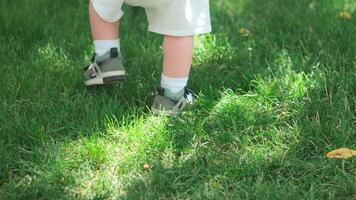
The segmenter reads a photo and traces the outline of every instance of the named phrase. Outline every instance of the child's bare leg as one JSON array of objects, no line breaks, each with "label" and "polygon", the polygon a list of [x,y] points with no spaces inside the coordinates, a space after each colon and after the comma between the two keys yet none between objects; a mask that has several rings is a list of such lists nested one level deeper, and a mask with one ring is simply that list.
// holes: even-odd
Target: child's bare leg
[{"label": "child's bare leg", "polygon": [[108,22],[104,20],[98,15],[93,6],[91,2],[89,4],[89,10],[90,24],[92,36],[94,41],[95,51],[98,56],[102,55],[109,51],[112,48],[116,48],[120,49],[119,46],[120,46],[119,41],[119,21],[115,22]]},{"label": "child's bare leg", "polygon": [[189,74],[192,62],[193,48],[193,36],[183,37],[165,36],[163,44],[164,51],[163,70],[163,75],[170,77],[181,78],[185,78],[189,76]]},{"label": "child's bare leg", "polygon": [[170,98],[178,101],[181,97],[185,87],[187,84],[192,62],[193,50],[194,45],[193,40],[193,36],[178,37],[172,36],[164,36],[163,49],[164,47],[163,71],[161,79],[161,86],[169,91],[165,94]]}]

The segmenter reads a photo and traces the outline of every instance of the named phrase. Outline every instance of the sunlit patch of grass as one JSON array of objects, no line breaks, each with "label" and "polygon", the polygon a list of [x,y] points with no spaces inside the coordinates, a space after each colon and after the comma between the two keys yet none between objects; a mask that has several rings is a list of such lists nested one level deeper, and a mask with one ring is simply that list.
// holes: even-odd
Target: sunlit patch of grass
[{"label": "sunlit patch of grass", "polygon": [[[207,130],[212,129],[220,130],[216,136],[220,143],[233,142],[238,148],[240,153],[250,159],[264,161],[275,157],[279,158],[288,151],[290,146],[299,142],[298,129],[289,120],[299,112],[293,109],[280,109],[276,101],[274,102],[257,94],[251,94],[239,95],[231,91],[227,91],[222,95],[222,99],[213,109],[213,111],[210,115],[209,123],[207,123]],[[294,113],[294,115],[286,116],[286,113]]]},{"label": "sunlit patch of grass", "polygon": [[[123,184],[141,176],[144,164],[149,163],[154,169],[156,156],[164,155],[165,156],[174,156],[169,149],[170,144],[165,135],[166,117],[149,116],[146,118],[139,118],[133,121],[127,121],[127,125],[121,128],[117,127],[117,121],[113,120],[109,121],[106,126],[109,136],[101,138],[97,137],[98,133],[88,138],[80,138],[63,145],[59,153],[57,160],[54,165],[60,172],[61,176],[60,181],[66,184],[71,184],[66,189],[74,198],[93,198],[98,195],[104,197],[108,195],[112,197],[125,194]],[[169,157],[165,157],[167,160],[164,162],[167,168],[173,164]]]},{"label": "sunlit patch of grass", "polygon": [[[230,43],[229,44],[229,39],[225,37],[217,37],[216,35],[212,34],[208,34],[201,36],[197,36],[195,39],[194,65],[197,66],[202,66],[206,63],[213,60],[219,63],[219,61],[224,60],[231,60],[235,53],[234,54],[234,49]],[[218,69],[216,70],[220,70],[222,69]]]},{"label": "sunlit patch of grass", "polygon": [[[269,76],[257,77],[254,82],[255,92],[251,92],[246,94],[238,94],[230,90],[224,92],[220,101],[213,108],[211,114],[213,116],[221,116],[216,118],[224,119],[224,116],[236,117],[228,120],[242,125],[241,129],[255,124],[264,125],[269,123],[272,125],[286,121],[298,115],[302,106],[301,101],[308,98],[308,91],[314,89],[316,83],[314,77],[311,77],[303,72],[296,72],[293,70],[292,61],[284,52],[281,56],[277,57],[273,67],[274,71],[271,70],[268,72]],[[224,121],[220,124],[225,125],[230,123]]]},{"label": "sunlit patch of grass", "polygon": [[117,142],[106,139],[100,139],[96,137],[88,138],[89,139],[84,138],[73,141],[63,146],[57,163],[55,164],[61,172],[63,182],[71,185],[67,189],[71,196],[81,198],[92,198],[98,195],[106,195],[106,193],[111,193],[115,194],[120,191],[118,189],[118,179],[119,175],[118,170],[120,162],[122,159],[123,151],[121,146],[116,144]]},{"label": "sunlit patch of grass", "polygon": [[287,100],[288,99],[292,101],[297,100],[307,95],[308,89],[311,90],[313,86],[317,80],[313,79],[315,77],[310,77],[302,71],[298,72],[294,72],[294,65],[291,59],[286,52],[281,53],[273,63],[269,64],[268,73],[269,75],[266,77],[256,77],[255,86],[258,93],[263,96],[267,98],[275,98],[283,99]]},{"label": "sunlit patch of grass", "polygon": [[54,46],[53,42],[48,42],[47,45],[38,49],[38,59],[43,61],[41,62],[46,63],[41,66],[47,65],[46,69],[54,70],[58,72],[63,71],[63,69],[70,67],[74,67],[73,66],[68,57],[63,51],[64,50]]}]

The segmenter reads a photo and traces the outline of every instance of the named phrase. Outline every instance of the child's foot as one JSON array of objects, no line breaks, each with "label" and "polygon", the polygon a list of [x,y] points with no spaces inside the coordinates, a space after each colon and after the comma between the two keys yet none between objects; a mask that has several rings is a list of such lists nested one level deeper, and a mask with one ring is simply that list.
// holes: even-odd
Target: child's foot
[{"label": "child's foot", "polygon": [[191,90],[186,88],[182,90],[179,98],[176,98],[179,100],[174,100],[168,97],[167,98],[167,93],[169,93],[169,91],[165,91],[165,89],[161,87],[159,87],[156,92],[155,95],[151,109],[151,110],[154,114],[158,114],[175,115],[182,111],[185,107],[192,105],[197,97],[195,93]]},{"label": "child's foot", "polygon": [[122,57],[120,53],[117,48],[111,48],[111,50],[101,56],[94,55],[93,60],[92,58],[92,63],[85,68],[84,77],[85,75],[85,85],[88,86],[99,85],[113,83],[120,81],[125,79],[126,73],[122,63]]}]

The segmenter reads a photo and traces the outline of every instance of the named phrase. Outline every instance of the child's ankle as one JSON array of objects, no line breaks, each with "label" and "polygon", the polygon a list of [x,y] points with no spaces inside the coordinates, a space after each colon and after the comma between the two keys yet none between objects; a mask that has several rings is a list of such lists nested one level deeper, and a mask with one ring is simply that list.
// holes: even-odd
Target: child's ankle
[{"label": "child's ankle", "polygon": [[161,79],[161,87],[165,89],[164,95],[169,98],[176,101],[180,100],[183,97],[184,93],[184,89],[186,86],[188,81],[188,77],[184,78],[181,78],[169,77],[162,74]]},{"label": "child's ankle", "polygon": [[116,39],[112,40],[94,40],[95,53],[99,56],[101,56],[108,52],[112,48],[117,48],[119,52],[120,50],[120,41],[119,39]]},{"label": "child's ankle", "polygon": [[174,101],[179,101],[184,95],[184,88],[177,92],[172,92],[170,89],[164,88],[165,89],[164,92],[164,96],[165,96]]}]

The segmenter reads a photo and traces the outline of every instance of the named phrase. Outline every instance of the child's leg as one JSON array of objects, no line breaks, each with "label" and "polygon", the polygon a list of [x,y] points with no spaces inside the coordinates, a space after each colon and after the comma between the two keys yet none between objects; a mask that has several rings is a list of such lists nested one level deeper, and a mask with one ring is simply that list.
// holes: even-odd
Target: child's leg
[{"label": "child's leg", "polygon": [[112,48],[116,48],[120,49],[119,46],[120,46],[119,41],[119,21],[113,22],[109,22],[102,19],[95,10],[91,2],[90,1],[89,6],[89,10],[90,24],[92,36],[94,41],[95,51],[98,56],[102,55],[109,51]]},{"label": "child's leg", "polygon": [[187,84],[192,62],[193,50],[193,36],[178,37],[165,35],[163,45],[164,50],[163,69],[161,80],[161,86],[167,90],[166,95],[167,96],[172,99],[177,100],[181,98],[184,89]]},{"label": "child's leg", "polygon": [[124,0],[90,0],[89,7],[89,12],[90,24],[93,40],[94,40],[95,54],[91,64],[86,67],[84,72],[85,82],[86,86],[100,85],[105,84],[114,83],[125,79],[126,73],[122,63],[122,58],[120,53],[119,34],[119,20],[123,15],[121,7]]},{"label": "child's leg", "polygon": [[165,36],[163,44],[164,53],[163,68],[163,75],[170,77],[181,78],[185,78],[189,76],[189,74],[192,62],[193,48],[193,36],[181,37],[169,36]]}]

